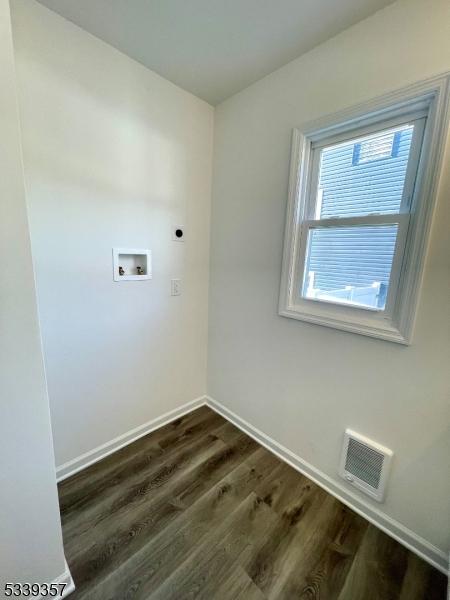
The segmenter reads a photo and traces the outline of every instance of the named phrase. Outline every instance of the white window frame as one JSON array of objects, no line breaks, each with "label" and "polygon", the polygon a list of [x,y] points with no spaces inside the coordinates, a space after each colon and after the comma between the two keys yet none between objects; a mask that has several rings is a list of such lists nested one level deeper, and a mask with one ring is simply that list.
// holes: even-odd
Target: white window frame
[{"label": "white window frame", "polygon": [[[437,187],[449,117],[449,75],[447,74],[389,94],[370,102],[325,118],[293,131],[291,164],[279,309],[279,315],[403,344],[410,344],[413,330],[433,213],[435,208]],[[314,213],[317,195],[319,147],[366,135],[371,132],[414,121],[419,125],[414,130],[401,206],[399,214],[329,219],[317,219]],[[303,297],[301,293],[308,235],[309,230],[316,227],[398,223],[398,233],[385,310],[339,304],[317,299]]]}]

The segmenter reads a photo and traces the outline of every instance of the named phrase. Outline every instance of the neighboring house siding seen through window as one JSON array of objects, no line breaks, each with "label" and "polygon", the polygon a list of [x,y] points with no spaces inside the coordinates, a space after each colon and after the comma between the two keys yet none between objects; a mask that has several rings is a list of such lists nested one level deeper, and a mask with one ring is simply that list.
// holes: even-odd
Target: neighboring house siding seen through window
[{"label": "neighboring house siding seen through window", "polygon": [[416,85],[337,116],[325,119],[321,124],[294,131],[291,166],[291,174],[280,297],[280,315],[406,344],[410,343],[435,198],[436,188],[448,121],[449,79],[442,77]]}]

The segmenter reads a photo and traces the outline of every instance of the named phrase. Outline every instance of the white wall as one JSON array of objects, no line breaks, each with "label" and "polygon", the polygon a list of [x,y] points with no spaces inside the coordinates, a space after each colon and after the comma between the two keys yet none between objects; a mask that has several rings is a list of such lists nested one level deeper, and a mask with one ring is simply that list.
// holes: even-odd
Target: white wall
[{"label": "white wall", "polygon": [[0,254],[2,261],[0,284],[0,596],[4,597],[5,582],[50,582],[63,573],[65,568],[58,505],[48,402],[38,320],[27,216],[19,128],[9,6],[8,0],[0,0],[0,140]]},{"label": "white wall", "polygon": [[[13,26],[17,65],[25,166],[33,250],[57,464],[63,463],[205,393],[208,291],[209,218],[210,208],[213,110],[209,105],[182,90],[32,0],[13,1]],[[153,253],[153,281],[113,283],[111,251],[113,247],[149,247]],[[186,224],[187,236],[184,244],[171,241],[171,224]],[[182,278],[183,292],[181,297],[170,297],[170,278]]]},{"label": "white wall", "polygon": [[450,197],[449,146],[446,158],[447,169],[441,183],[413,345],[408,347],[280,317],[277,313],[292,128],[312,120],[446,70],[450,68],[450,5],[447,0],[400,0],[222,103],[216,110],[213,203],[212,209],[209,362],[209,394],[214,398],[336,481],[338,460],[344,429],[350,427],[393,449],[395,457],[387,498],[378,508],[448,554],[450,543],[450,437],[448,301],[449,296],[450,222]]}]

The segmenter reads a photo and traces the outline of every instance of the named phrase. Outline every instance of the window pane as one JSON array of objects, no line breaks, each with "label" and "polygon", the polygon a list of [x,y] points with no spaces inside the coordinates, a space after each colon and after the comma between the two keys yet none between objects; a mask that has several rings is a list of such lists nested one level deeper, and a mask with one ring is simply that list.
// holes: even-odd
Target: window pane
[{"label": "window pane", "polygon": [[384,225],[322,228],[314,228],[309,231],[307,257],[302,285],[303,289],[303,297],[337,303],[383,310],[385,306],[398,228],[397,224]]},{"label": "window pane", "polygon": [[381,131],[362,138],[355,139],[344,143],[326,148],[321,151],[316,218],[349,217],[377,213],[397,213],[400,207],[414,126],[408,124],[399,128]]}]

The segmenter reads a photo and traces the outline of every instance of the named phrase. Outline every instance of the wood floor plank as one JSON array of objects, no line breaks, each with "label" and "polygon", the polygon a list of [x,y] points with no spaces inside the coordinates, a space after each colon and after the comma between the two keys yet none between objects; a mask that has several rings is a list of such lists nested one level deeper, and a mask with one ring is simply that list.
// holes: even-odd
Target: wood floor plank
[{"label": "wood floor plank", "polygon": [[129,552],[133,552],[143,543],[147,536],[157,531],[179,513],[181,507],[167,501],[167,494],[176,494],[177,486],[195,485],[195,470],[213,456],[221,454],[227,449],[219,439],[209,439],[207,443],[197,445],[195,453],[184,455],[181,463],[165,463],[160,470],[138,487],[134,486],[124,491],[121,501],[115,499],[106,510],[102,503],[100,514],[96,513],[93,519],[90,513],[83,524],[80,520],[78,536],[75,529],[70,530],[68,536],[64,535],[69,565],[77,579],[79,588],[89,585],[91,581],[109,569],[114,569]]},{"label": "wood floor plank", "polygon": [[216,590],[214,594],[215,598],[223,600],[266,600],[266,598],[260,589],[255,584],[244,570],[239,566],[238,566],[230,570],[229,575],[223,585]]},{"label": "wood floor plank", "polygon": [[239,565],[239,559],[242,553],[249,552],[258,547],[262,540],[266,539],[271,526],[278,517],[262,499],[252,492],[236,509],[233,513],[227,516],[220,527],[210,533],[207,539],[191,553],[188,557],[156,591],[150,596],[151,600],[206,599],[213,598],[217,587],[223,587],[228,580],[229,572]]},{"label": "wood floor plank", "polygon": [[93,503],[98,505],[101,497],[109,496],[114,489],[124,487],[128,484],[125,480],[142,472],[168,458],[170,452],[174,452],[190,446],[196,439],[204,437],[205,433],[224,425],[224,420],[217,414],[198,409],[197,411],[179,419],[172,426],[167,426],[142,438],[117,452],[117,459],[113,456],[109,456],[80,473],[62,483],[59,487],[59,495],[61,512],[63,521],[69,523],[74,516],[74,512],[78,512]]},{"label": "wood floor plank", "polygon": [[302,485],[301,492],[297,494],[293,493],[292,501],[288,502],[266,543],[259,551],[251,556],[249,561],[244,567],[254,582],[268,597],[271,593],[275,598],[278,589],[283,583],[291,569],[291,562],[293,568],[297,561],[304,560],[306,544],[315,527],[319,527],[323,520],[327,518],[333,500],[322,490],[313,484],[309,486]]},{"label": "wood floor plank", "polygon": [[409,551],[394,540],[373,526],[369,525],[364,536],[343,588],[338,600],[349,600],[360,597],[369,600],[393,600],[399,598],[402,584],[406,571]]},{"label": "wood floor plank", "polygon": [[[278,461],[277,467],[262,481],[259,484],[255,491],[272,509],[281,515],[289,514],[293,516],[297,510],[304,510],[307,505],[309,495],[313,488],[317,493],[321,493],[320,489],[304,476],[285,463]],[[325,493],[321,495],[325,498]]]},{"label": "wood floor plank", "polygon": [[191,551],[194,547],[199,546],[212,530],[220,527],[226,516],[249,495],[260,480],[266,476],[276,465],[278,460],[264,449],[260,448],[246,460],[241,463],[169,524],[164,530],[154,537],[138,552],[134,554],[105,580],[88,596],[89,600],[114,597],[114,593],[129,600],[133,599],[144,598],[162,584]]},{"label": "wood floor plank", "polygon": [[442,577],[440,573],[433,569],[417,556],[410,552],[408,555],[408,562],[406,572],[402,584],[399,600],[420,600],[425,598],[428,600],[440,600],[446,597],[446,584],[445,577]]},{"label": "wood floor plank", "polygon": [[290,561],[291,569],[285,569],[286,577],[280,577],[271,597],[293,597],[305,600],[311,600],[325,597],[330,600],[337,599],[342,589],[362,539],[369,523],[335,500],[334,505],[328,512],[326,520],[321,521],[307,541],[301,539],[304,551],[301,558],[292,557]]},{"label": "wood floor plank", "polygon": [[219,438],[226,443],[231,443],[238,437],[242,434],[242,431],[235,426],[231,422],[225,421],[222,425],[216,428],[214,432]]},{"label": "wood floor plank", "polygon": [[130,513],[146,502],[150,495],[162,487],[164,483],[175,480],[197,465],[199,461],[203,461],[216,451],[225,448],[224,443],[211,433],[200,432],[187,444],[178,445],[163,453],[148,463],[145,469],[140,470],[136,473],[131,472],[126,479],[126,485],[118,485],[109,490],[101,489],[95,497],[97,501],[91,502],[81,511],[72,512],[63,521],[66,542],[69,546],[74,540],[77,545],[81,536],[85,535],[84,543],[89,543],[89,539],[96,535],[95,528],[107,526],[107,521],[111,522],[120,517],[117,513]]},{"label": "wood floor plank", "polygon": [[203,406],[175,420],[127,445],[60,483],[58,487],[61,512],[69,508],[72,499],[76,501],[80,492],[84,494],[89,490],[93,491],[98,483],[114,477],[116,472],[126,463],[134,460],[149,448],[156,447],[160,448],[159,441],[174,432],[183,432],[192,425],[212,417],[211,412],[208,408]]},{"label": "wood floor plank", "polygon": [[89,545],[85,543],[86,537],[82,538],[77,548],[71,547],[69,565],[78,578],[78,587],[82,588],[91,585],[92,581],[106,575],[117,568],[129,554],[134,554],[146,543],[149,537],[155,535],[184,510],[197,500],[204,492],[247,457],[258,449],[258,445],[246,435],[242,434],[233,444],[227,446],[217,439],[201,453],[197,451],[192,453],[189,469],[186,463],[182,470],[177,471],[177,477],[167,478],[161,482],[158,476],[155,487],[152,480],[148,482],[145,489],[149,492],[148,497],[139,496],[131,505],[125,505],[111,519],[107,514],[104,520],[90,531]]},{"label": "wood floor plank", "polygon": [[73,600],[167,600],[173,599],[245,600],[445,600],[447,578],[350,510],[305,477],[281,461],[210,409],[203,407],[140,439],[59,485],[66,556],[76,584]]},{"label": "wood floor plank", "polygon": [[[124,490],[129,490],[134,486],[138,488],[171,461],[181,466],[183,460],[195,453],[198,446],[202,447],[206,443],[217,438],[214,434],[216,429],[220,431],[225,423],[224,419],[217,414],[197,409],[194,419],[178,418],[176,427],[164,427],[164,432],[158,431],[146,436],[145,444],[138,453],[129,451],[125,461],[121,458],[116,470],[110,464],[106,464],[106,475],[103,479],[99,474],[95,472],[94,485],[81,484],[78,490],[74,490],[70,480],[61,484],[60,496],[64,497],[66,486],[70,487],[71,505],[62,515],[66,538],[70,538],[70,530],[75,530],[77,537],[83,529],[79,517],[81,511],[83,524],[95,517],[95,513],[111,515],[114,511],[111,505],[115,502],[120,504]],[[141,445],[140,439],[130,446]]]}]

